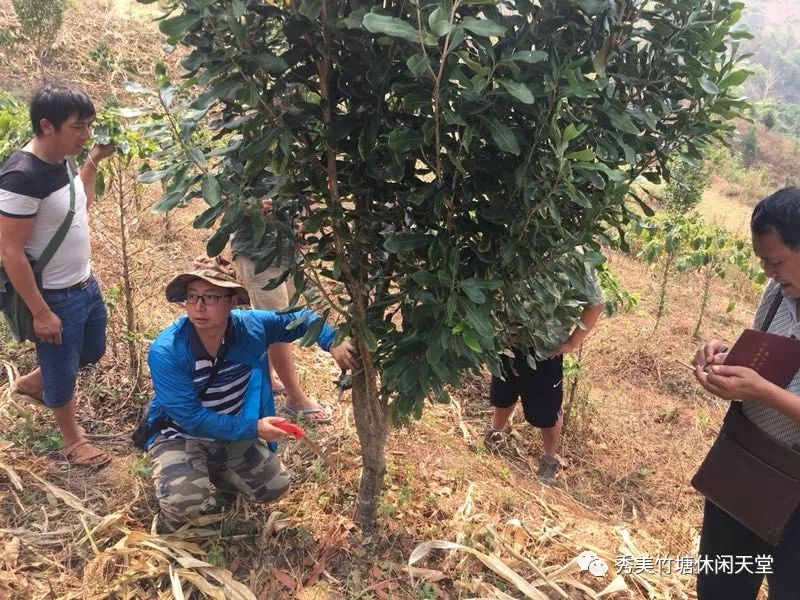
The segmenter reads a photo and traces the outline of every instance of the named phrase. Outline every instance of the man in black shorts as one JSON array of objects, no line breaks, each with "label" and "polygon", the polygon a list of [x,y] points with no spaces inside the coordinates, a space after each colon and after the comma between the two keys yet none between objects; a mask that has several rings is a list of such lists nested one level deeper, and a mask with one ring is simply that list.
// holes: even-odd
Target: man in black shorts
[{"label": "man in black shorts", "polygon": [[[507,423],[515,408],[517,399],[521,397],[525,421],[542,430],[543,452],[540,457],[537,477],[543,483],[551,485],[556,483],[561,465],[556,456],[562,425],[563,373],[563,355],[574,351],[580,346],[601,315],[605,306],[594,268],[586,262],[586,284],[582,290],[572,289],[564,294],[572,308],[562,317],[549,319],[540,325],[543,331],[547,329],[549,339],[564,340],[558,346],[541,351],[513,349],[513,357],[505,353],[501,358],[505,380],[492,375],[490,391],[490,402],[493,408],[491,425],[486,428],[484,444],[488,449],[495,449],[505,444]],[[528,355],[535,358],[535,369],[528,364]]]}]

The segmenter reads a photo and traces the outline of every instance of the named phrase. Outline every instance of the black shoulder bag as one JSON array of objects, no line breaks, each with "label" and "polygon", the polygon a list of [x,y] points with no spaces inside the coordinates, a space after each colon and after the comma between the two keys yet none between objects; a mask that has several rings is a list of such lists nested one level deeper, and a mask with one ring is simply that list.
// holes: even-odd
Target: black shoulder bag
[{"label": "black shoulder bag", "polygon": [[[691,482],[692,486],[705,497],[771,545],[780,544],[786,524],[800,505],[800,453],[774,439],[751,422],[744,414],[740,402],[732,402],[717,438]],[[783,299],[779,289],[760,330],[767,331]]]}]

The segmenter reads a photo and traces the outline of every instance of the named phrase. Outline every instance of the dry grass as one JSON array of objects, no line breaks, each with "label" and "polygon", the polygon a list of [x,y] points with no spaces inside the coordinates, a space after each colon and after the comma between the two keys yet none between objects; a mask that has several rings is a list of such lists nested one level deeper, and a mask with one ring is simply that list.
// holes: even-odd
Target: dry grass
[{"label": "dry grass", "polygon": [[743,237],[749,236],[749,222],[753,207],[760,197],[741,199],[737,196],[731,196],[725,182],[715,177],[712,186],[704,192],[702,200],[697,209],[700,215],[711,224],[715,224]]},{"label": "dry grass", "polygon": [[[126,95],[119,90],[123,81],[132,77],[125,69],[135,69],[146,77],[152,74],[154,65],[160,61],[176,71],[181,53],[167,54],[160,50],[165,40],[151,20],[159,14],[155,5],[145,5],[123,0],[92,0],[79,2],[70,2],[62,27],[57,34],[48,53],[41,63],[31,50],[23,45],[10,49],[0,47],[0,88],[24,98],[44,80],[51,81],[62,81],[80,84],[95,100],[106,99],[113,94],[123,100]],[[13,30],[18,26],[10,0],[0,0],[0,27]]]}]

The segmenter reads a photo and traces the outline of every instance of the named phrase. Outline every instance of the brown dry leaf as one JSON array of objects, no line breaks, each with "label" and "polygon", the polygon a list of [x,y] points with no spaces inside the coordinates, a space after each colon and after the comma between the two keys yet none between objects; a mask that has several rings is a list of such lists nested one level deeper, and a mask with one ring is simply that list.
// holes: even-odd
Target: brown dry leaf
[{"label": "brown dry leaf", "polygon": [[85,507],[78,497],[68,491],[64,490],[40,477],[26,468],[26,472],[30,475],[48,492],[72,508],[90,516],[96,519],[101,520],[100,516]]},{"label": "brown dry leaf", "polygon": [[5,569],[10,571],[16,568],[18,562],[20,547],[20,538],[16,537],[13,537],[5,543],[2,551],[0,554],[0,564],[4,565]]},{"label": "brown dry leaf", "polygon": [[268,539],[273,533],[277,533],[291,525],[291,520],[287,518],[285,514],[279,511],[273,511],[270,515],[261,533],[261,537],[262,543],[266,543]]},{"label": "brown dry leaf", "polygon": [[173,569],[172,564],[169,567],[169,575],[171,584],[171,588],[174,600],[185,600],[185,598],[183,590],[179,576],[176,570]]},{"label": "brown dry leaf", "polygon": [[283,586],[289,589],[293,590],[298,586],[298,582],[288,573],[282,570],[277,569],[273,568],[272,573],[276,580],[280,582]]},{"label": "brown dry leaf", "polygon": [[410,567],[429,553],[432,549],[459,550],[467,552],[478,558],[481,562],[497,574],[515,585],[519,591],[534,600],[548,600],[545,595],[502,561],[498,556],[485,554],[473,548],[445,540],[431,540],[420,544],[414,549],[408,561]]},{"label": "brown dry leaf", "polygon": [[394,565],[398,569],[404,571],[410,575],[412,579],[417,578],[422,579],[431,583],[440,581],[449,577],[443,572],[438,570],[407,566],[408,565]]},{"label": "brown dry leaf", "polygon": [[224,590],[212,584],[200,574],[194,571],[186,569],[177,569],[176,572],[182,578],[196,587],[204,595],[215,600],[226,600],[226,596]]},{"label": "brown dry leaf", "polygon": [[23,484],[21,479],[17,473],[13,468],[9,466],[4,463],[0,462],[0,469],[5,470],[10,480],[15,487],[20,491],[24,490]]},{"label": "brown dry leaf", "polygon": [[97,537],[97,535],[109,527],[115,524],[123,518],[123,513],[113,513],[102,518],[101,522],[91,529],[79,542],[81,545],[87,542],[92,537]]}]

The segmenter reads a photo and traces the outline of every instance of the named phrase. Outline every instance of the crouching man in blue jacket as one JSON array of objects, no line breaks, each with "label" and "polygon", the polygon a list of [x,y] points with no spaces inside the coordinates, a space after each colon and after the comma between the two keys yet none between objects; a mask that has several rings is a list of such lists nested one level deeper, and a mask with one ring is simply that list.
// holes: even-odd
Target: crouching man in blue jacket
[{"label": "crouching man in blue jacket", "polygon": [[[289,489],[289,479],[275,453],[275,442],[287,434],[274,425],[285,420],[276,417],[266,349],[272,343],[293,341],[301,337],[319,316],[305,309],[285,314],[259,310],[236,310],[236,305],[249,303],[248,291],[218,264],[207,264],[202,269],[178,275],[166,287],[166,297],[169,302],[185,302],[186,313],[161,332],[152,344],[149,354],[149,365],[153,383],[154,397],[145,420],[135,435],[147,449],[154,465],[154,478],[160,509],[158,529],[163,532],[172,531],[196,516],[216,512],[228,506],[239,492],[252,501],[266,502],[277,499]],[[330,353],[341,369],[354,369],[356,357],[355,348],[347,341],[331,348],[334,330],[324,323],[316,342]],[[303,321],[291,330],[286,326],[303,317]]]}]

